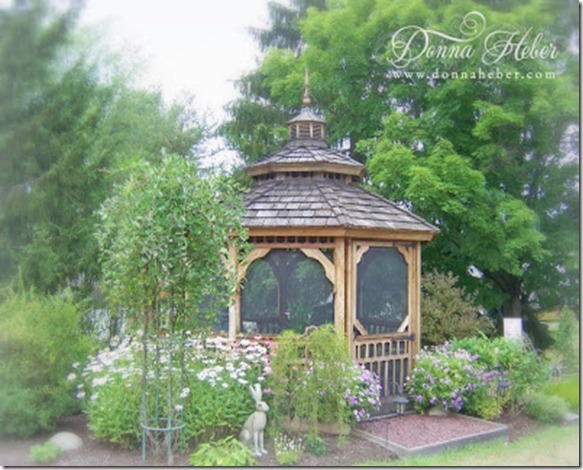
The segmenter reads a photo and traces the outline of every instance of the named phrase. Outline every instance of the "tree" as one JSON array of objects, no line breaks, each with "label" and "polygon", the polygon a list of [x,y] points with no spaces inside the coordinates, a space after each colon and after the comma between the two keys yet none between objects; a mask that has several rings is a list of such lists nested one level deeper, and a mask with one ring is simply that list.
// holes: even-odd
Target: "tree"
[{"label": "tree", "polygon": [[126,177],[129,170],[140,162],[158,160],[162,148],[191,157],[204,134],[189,103],[165,106],[159,94],[132,90],[123,74],[108,62],[110,58],[95,54],[93,45],[86,47],[75,29],[79,6],[77,1],[64,11],[52,9],[52,3],[39,1],[0,10],[0,19],[3,33],[0,39],[0,243],[0,278],[6,283],[19,269],[26,283],[43,292],[54,292],[68,284],[86,293],[100,276],[94,228],[98,220],[95,212],[110,192],[113,183]]},{"label": "tree", "polygon": [[464,288],[456,287],[457,279],[451,273],[443,274],[436,271],[432,271],[422,276],[422,300],[421,304],[422,320],[422,340],[424,345],[441,345],[452,339],[477,336],[482,333],[488,335],[494,331],[494,327],[490,319],[484,314],[476,303],[475,295],[468,295]]},{"label": "tree", "polygon": [[[284,143],[288,134],[285,124],[293,115],[289,112],[297,109],[303,88],[303,70],[297,78],[294,89],[297,93],[291,100],[284,104],[273,98],[272,91],[264,85],[266,76],[260,69],[243,76],[237,83],[242,96],[228,106],[228,111],[234,118],[220,126],[219,132],[226,140],[230,147],[238,151],[243,159],[248,163],[279,149]],[[274,48],[285,51],[283,55],[298,58],[306,43],[301,34],[300,25],[307,15],[310,8],[324,11],[327,7],[327,0],[291,0],[289,6],[273,1],[268,3],[271,26],[266,29],[252,28],[251,33],[258,42],[263,52]]]},{"label": "tree", "polygon": [[[331,144],[347,142],[357,158],[367,161],[372,188],[442,227],[442,235],[425,249],[424,267],[451,270],[470,291],[476,291],[480,302],[491,311],[517,317],[559,302],[578,306],[578,232],[579,222],[577,138],[577,56],[568,44],[577,28],[575,2],[553,3],[547,0],[499,2],[481,1],[437,3],[431,0],[403,1],[344,0],[332,3],[326,11],[310,10],[300,29],[306,44],[301,58],[282,50],[273,50],[260,63],[256,87],[265,91],[265,105],[285,107],[299,100],[302,72],[309,65],[312,99],[324,112],[329,123]],[[479,32],[480,23],[467,20],[468,12],[479,12],[487,23],[482,35],[471,43],[477,51],[468,57],[422,54],[405,69],[395,66],[394,33],[409,25],[459,38],[473,25]],[[518,59],[513,54],[491,66],[481,61],[487,34],[512,27],[530,41],[540,32],[544,43],[553,42],[557,55],[546,60]],[[430,35],[434,48],[452,46],[443,36]],[[462,79],[459,73],[474,74],[493,72],[493,78]]]},{"label": "tree", "polygon": [[155,334],[163,328],[173,331],[180,329],[212,327],[219,308],[226,305],[236,286],[236,273],[228,268],[227,245],[232,244],[243,253],[245,231],[242,226],[243,207],[239,190],[225,177],[203,178],[192,161],[176,155],[167,155],[156,165],[144,164],[105,202],[100,212],[101,221],[98,232],[104,271],[103,279],[112,306],[124,310],[128,319],[135,325]]}]

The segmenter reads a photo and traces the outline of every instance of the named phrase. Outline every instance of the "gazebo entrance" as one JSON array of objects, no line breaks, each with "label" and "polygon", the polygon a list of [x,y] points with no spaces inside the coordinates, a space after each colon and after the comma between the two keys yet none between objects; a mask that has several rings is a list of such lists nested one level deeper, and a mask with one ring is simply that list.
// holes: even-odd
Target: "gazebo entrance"
[{"label": "gazebo entrance", "polygon": [[307,89],[300,115],[290,121],[290,139],[283,149],[248,166],[245,171],[256,181],[244,199],[247,211],[244,223],[248,228],[253,250],[239,263],[235,252],[231,252],[231,261],[235,266],[240,287],[229,310],[229,335],[249,334],[276,335],[286,328],[302,333],[307,326],[333,323],[337,332],[347,336],[354,359],[376,373],[381,379],[385,397],[399,393],[420,344],[420,274],[421,244],[434,238],[440,230],[408,211],[359,186],[365,171],[364,166],[343,153],[329,148],[325,141],[325,121],[311,110]]}]

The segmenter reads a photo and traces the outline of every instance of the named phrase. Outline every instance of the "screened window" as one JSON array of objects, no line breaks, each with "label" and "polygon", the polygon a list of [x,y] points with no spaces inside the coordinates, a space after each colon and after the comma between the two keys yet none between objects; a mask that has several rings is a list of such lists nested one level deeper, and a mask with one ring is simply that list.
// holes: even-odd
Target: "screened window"
[{"label": "screened window", "polygon": [[399,327],[408,315],[408,296],[407,265],[403,257],[395,247],[371,247],[363,255],[357,267],[357,318],[369,334],[388,333],[398,331]]},{"label": "screened window", "polygon": [[319,262],[307,257],[299,250],[273,249],[266,256],[253,262],[248,268],[241,295],[241,331],[245,333],[277,334],[286,329],[302,333],[308,325],[319,325],[333,321],[333,285],[326,277],[324,269]]}]

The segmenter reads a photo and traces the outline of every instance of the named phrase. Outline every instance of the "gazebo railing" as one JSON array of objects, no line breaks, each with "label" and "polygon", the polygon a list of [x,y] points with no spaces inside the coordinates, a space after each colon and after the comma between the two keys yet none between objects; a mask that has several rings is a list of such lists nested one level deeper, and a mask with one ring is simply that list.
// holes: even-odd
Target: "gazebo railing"
[{"label": "gazebo railing", "polygon": [[411,363],[411,346],[414,339],[414,335],[368,335],[355,338],[354,345],[355,359],[367,369],[378,375],[382,388],[382,397],[385,398],[393,397],[399,394],[399,389],[406,381]]}]

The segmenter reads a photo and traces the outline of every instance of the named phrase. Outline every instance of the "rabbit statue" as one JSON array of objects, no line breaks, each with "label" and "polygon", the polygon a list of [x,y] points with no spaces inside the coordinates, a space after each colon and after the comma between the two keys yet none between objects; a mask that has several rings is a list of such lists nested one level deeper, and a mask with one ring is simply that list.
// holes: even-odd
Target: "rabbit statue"
[{"label": "rabbit statue", "polygon": [[239,437],[240,441],[246,445],[253,445],[255,457],[263,454],[267,454],[267,452],[264,448],[264,432],[267,422],[267,416],[266,414],[269,410],[269,406],[262,399],[262,392],[260,384],[255,384],[254,386],[250,386],[251,395],[256,403],[256,408],[254,413],[249,416],[244,424]]}]

